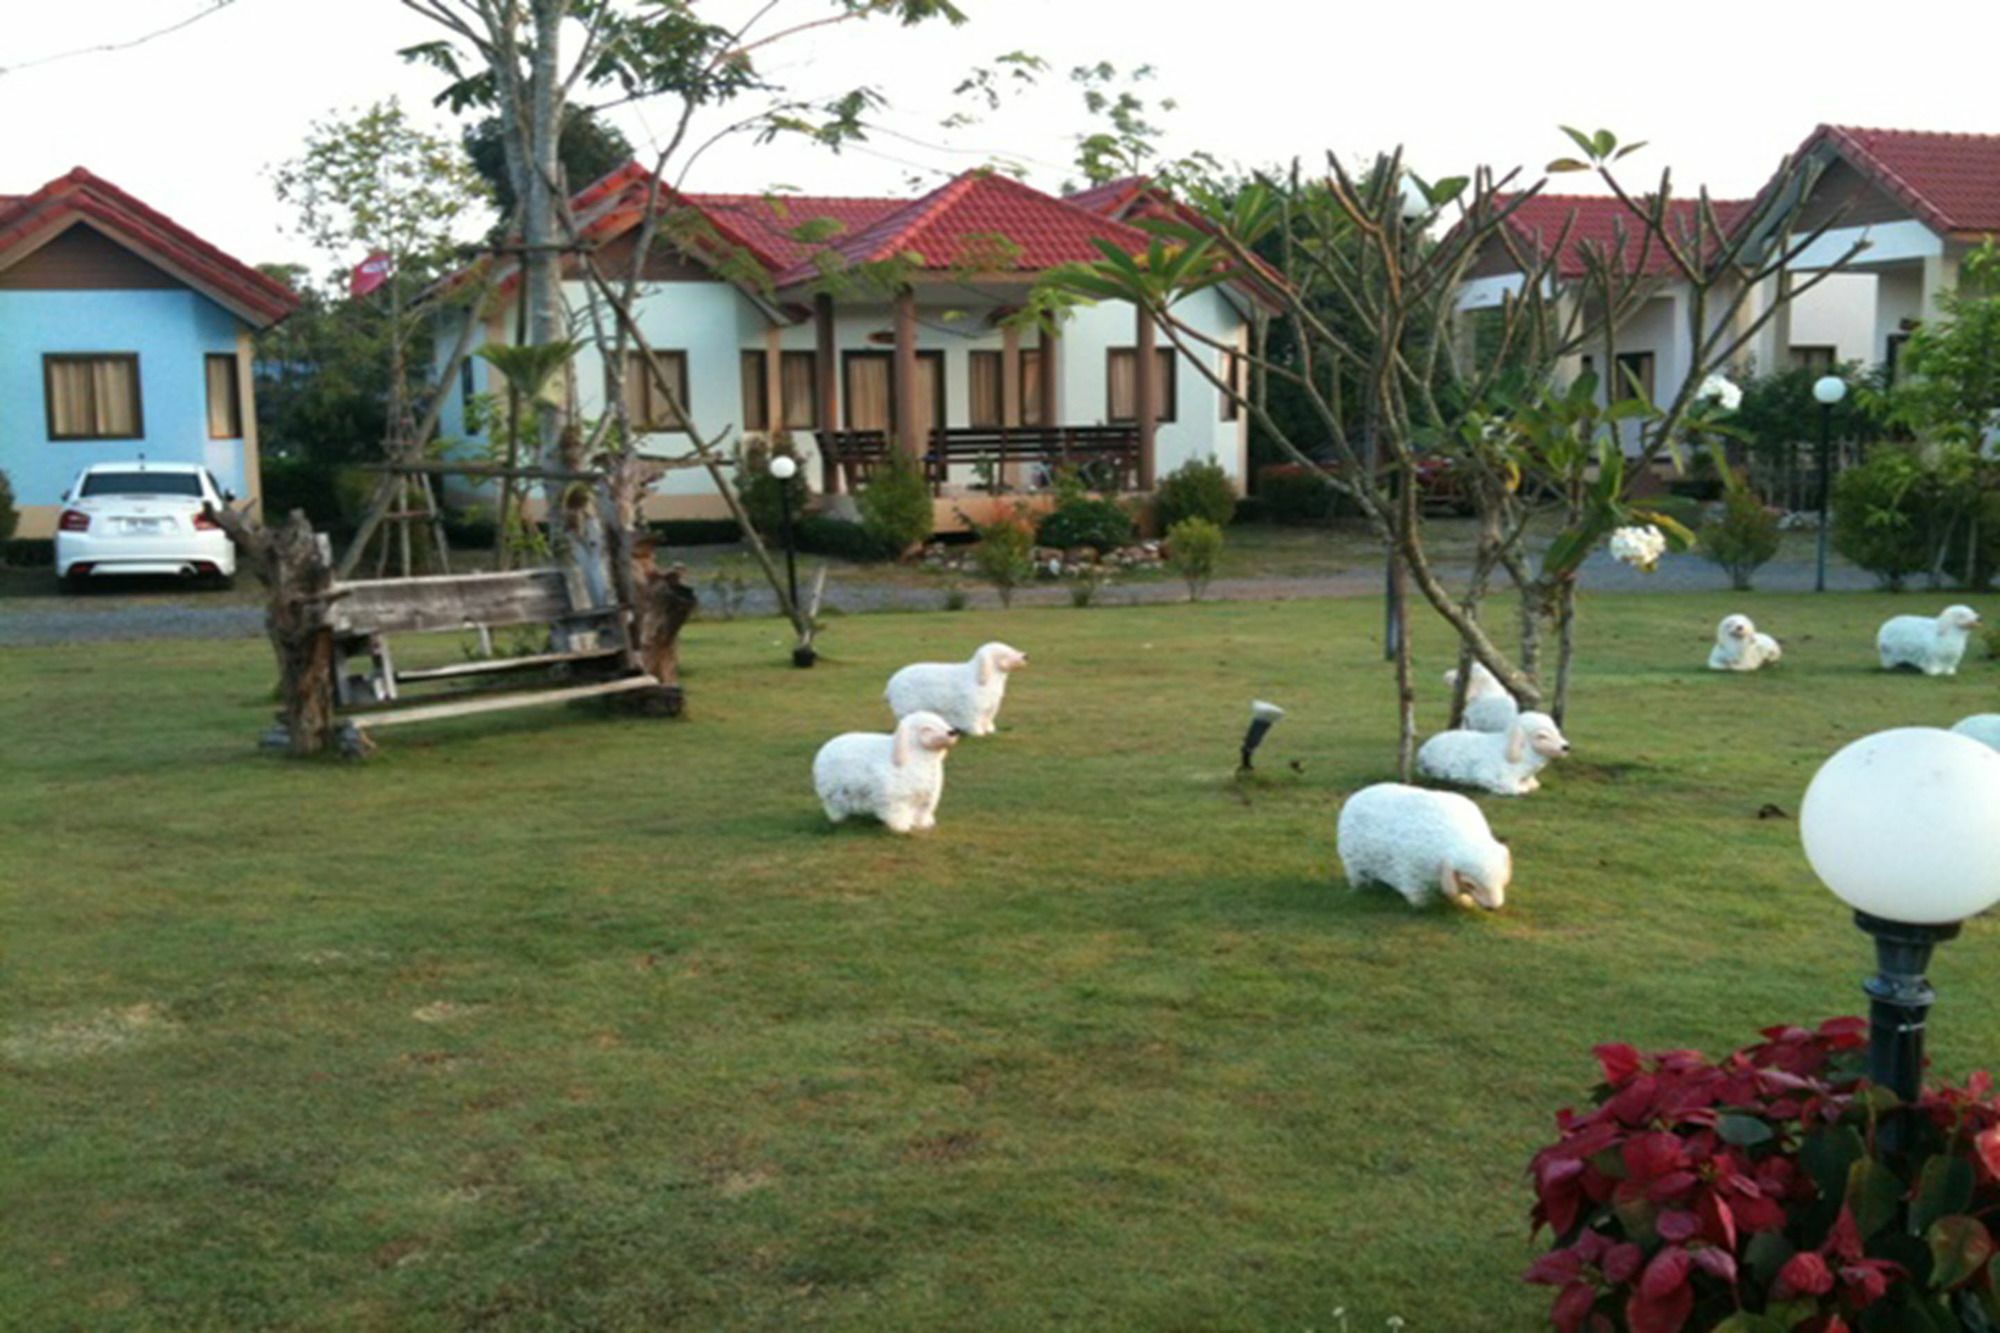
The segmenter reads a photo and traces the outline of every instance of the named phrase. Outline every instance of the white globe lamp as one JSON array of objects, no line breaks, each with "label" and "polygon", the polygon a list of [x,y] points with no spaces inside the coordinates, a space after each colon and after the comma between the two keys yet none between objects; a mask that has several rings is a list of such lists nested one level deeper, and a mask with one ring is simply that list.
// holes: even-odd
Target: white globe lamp
[{"label": "white globe lamp", "polygon": [[1846,381],[1838,375],[1829,374],[1820,378],[1813,385],[1813,396],[1822,406],[1830,407],[1842,401],[1847,393],[1848,387]]},{"label": "white globe lamp", "polygon": [[798,464],[796,459],[786,454],[779,454],[772,457],[769,464],[770,474],[782,482],[789,481],[798,474]]},{"label": "white globe lamp", "polygon": [[1856,924],[1876,941],[1878,973],[1862,985],[1870,1001],[1870,1077],[1908,1102],[1920,1091],[1925,1019],[1935,996],[1924,977],[1934,946],[1957,935],[1962,921],[2000,903],[2000,752],[1942,728],[1906,727],[1868,735],[1842,748],[1818,770],[1800,808],[1800,835],[1807,858],[1819,880],[1855,911]]}]

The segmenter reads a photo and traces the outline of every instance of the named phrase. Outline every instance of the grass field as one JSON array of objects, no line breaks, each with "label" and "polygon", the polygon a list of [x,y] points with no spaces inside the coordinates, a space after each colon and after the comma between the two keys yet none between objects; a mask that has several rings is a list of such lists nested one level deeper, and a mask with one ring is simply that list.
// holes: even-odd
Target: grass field
[{"label": "grass field", "polygon": [[[1946,598],[1652,596],[1590,599],[1571,736],[1578,749],[1531,799],[1485,803],[1518,868],[1505,913],[1427,912],[1334,884],[1332,832],[1341,793],[1385,775],[1394,721],[1370,601],[853,617],[834,623],[818,671],[791,671],[774,622],[697,623],[686,636],[688,719],[647,723],[576,710],[389,733],[368,765],[300,765],[253,751],[270,706],[263,645],[181,641],[0,655],[0,1209],[0,1325],[23,1328],[374,1328],[1341,1329],[1518,1329],[1536,1327],[1546,1298],[1516,1281],[1529,1256],[1524,1160],[1591,1080],[1594,1041],[1727,1048],[1767,1023],[1858,1011],[1865,943],[1804,867],[1791,817],[1812,768],[1853,735],[1994,708],[1999,671],[1982,659],[1951,681],[1871,671],[1873,625]],[[959,747],[935,835],[905,840],[824,823],[809,793],[809,757],[827,734],[881,725],[880,685],[892,666],[1000,636],[1030,651],[995,738]],[[2000,1040],[1988,979],[1995,931],[1983,921],[1939,953],[1933,1054],[1950,1075],[1989,1062]],[[1735,679],[1698,670],[1716,617],[1740,606],[1788,641],[1780,671]],[[1232,780],[1233,751],[1253,695],[1288,706],[1251,784]],[[1421,641],[1428,724],[1440,719],[1445,642]]]}]

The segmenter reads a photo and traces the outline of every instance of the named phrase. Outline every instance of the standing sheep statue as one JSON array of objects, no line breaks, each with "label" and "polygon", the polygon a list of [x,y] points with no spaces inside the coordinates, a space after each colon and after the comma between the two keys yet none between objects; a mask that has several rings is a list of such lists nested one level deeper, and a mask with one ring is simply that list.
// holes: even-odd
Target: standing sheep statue
[{"label": "standing sheep statue", "polygon": [[1778,663],[1782,655],[1781,645],[1772,636],[1758,631],[1749,617],[1741,614],[1733,614],[1722,618],[1717,627],[1714,646],[1709,656],[1708,665],[1711,670],[1747,672]]},{"label": "standing sheep statue", "polygon": [[[1474,660],[1471,665],[1461,723],[1462,729],[1492,733],[1506,732],[1512,725],[1519,713],[1519,706],[1514,697],[1482,663]],[[1455,668],[1444,673],[1446,686],[1456,689],[1459,672]]]},{"label": "standing sheep statue", "polygon": [[893,734],[849,732],[829,740],[818,752],[813,763],[814,786],[829,820],[838,825],[852,814],[875,817],[892,832],[899,834],[933,828],[944,781],[943,761],[961,733],[936,713],[916,710],[901,720]]},{"label": "standing sheep statue", "polygon": [[884,696],[896,717],[903,718],[921,709],[936,713],[961,731],[974,736],[990,735],[996,730],[995,719],[1003,701],[1008,674],[1027,665],[1027,655],[1003,643],[990,642],[978,649],[966,663],[919,663],[903,667],[890,678]]},{"label": "standing sheep statue", "polygon": [[1504,733],[1486,733],[1462,729],[1439,732],[1424,743],[1417,755],[1417,771],[1427,777],[1508,796],[1526,794],[1539,789],[1538,773],[1550,760],[1567,755],[1571,748],[1552,718],[1542,712],[1521,712],[1511,727]]},{"label": "standing sheep statue", "polygon": [[1494,837],[1480,807],[1463,795],[1383,782],[1354,793],[1343,805],[1338,821],[1337,848],[1349,886],[1357,889],[1368,883],[1381,883],[1397,891],[1414,907],[1422,907],[1440,893],[1448,900],[1494,910],[1503,905],[1512,870],[1511,851]]},{"label": "standing sheep statue", "polygon": [[1984,713],[1971,715],[1960,720],[1949,729],[1953,732],[1965,736],[1996,750],[2000,750],[2000,713]]},{"label": "standing sheep statue", "polygon": [[1906,667],[1918,670],[1929,676],[1954,676],[1966,648],[1970,632],[1981,623],[1977,612],[1965,605],[1952,605],[1935,618],[1907,615],[1894,617],[1885,622],[1878,632],[1877,644],[1881,665],[1885,670]]}]

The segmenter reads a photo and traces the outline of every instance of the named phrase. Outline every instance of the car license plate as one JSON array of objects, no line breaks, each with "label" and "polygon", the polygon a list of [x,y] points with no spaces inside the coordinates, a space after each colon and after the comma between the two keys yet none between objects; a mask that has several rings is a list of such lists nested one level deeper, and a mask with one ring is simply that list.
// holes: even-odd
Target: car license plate
[{"label": "car license plate", "polygon": [[158,532],[162,528],[163,520],[148,518],[129,518],[124,521],[125,531],[129,534],[149,534]]}]

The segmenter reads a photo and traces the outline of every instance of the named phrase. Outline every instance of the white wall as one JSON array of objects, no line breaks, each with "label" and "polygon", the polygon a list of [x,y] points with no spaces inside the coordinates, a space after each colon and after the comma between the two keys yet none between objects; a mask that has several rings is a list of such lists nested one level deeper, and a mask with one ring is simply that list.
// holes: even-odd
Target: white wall
[{"label": "white wall", "polygon": [[[1790,339],[1792,347],[1834,346],[1836,362],[1859,361],[1870,364],[1880,356],[1875,350],[1874,324],[1878,282],[1874,274],[1841,272],[1826,276],[1821,282],[1792,301]],[[1791,368],[1789,357],[1783,366],[1757,368],[1761,374]]]}]

